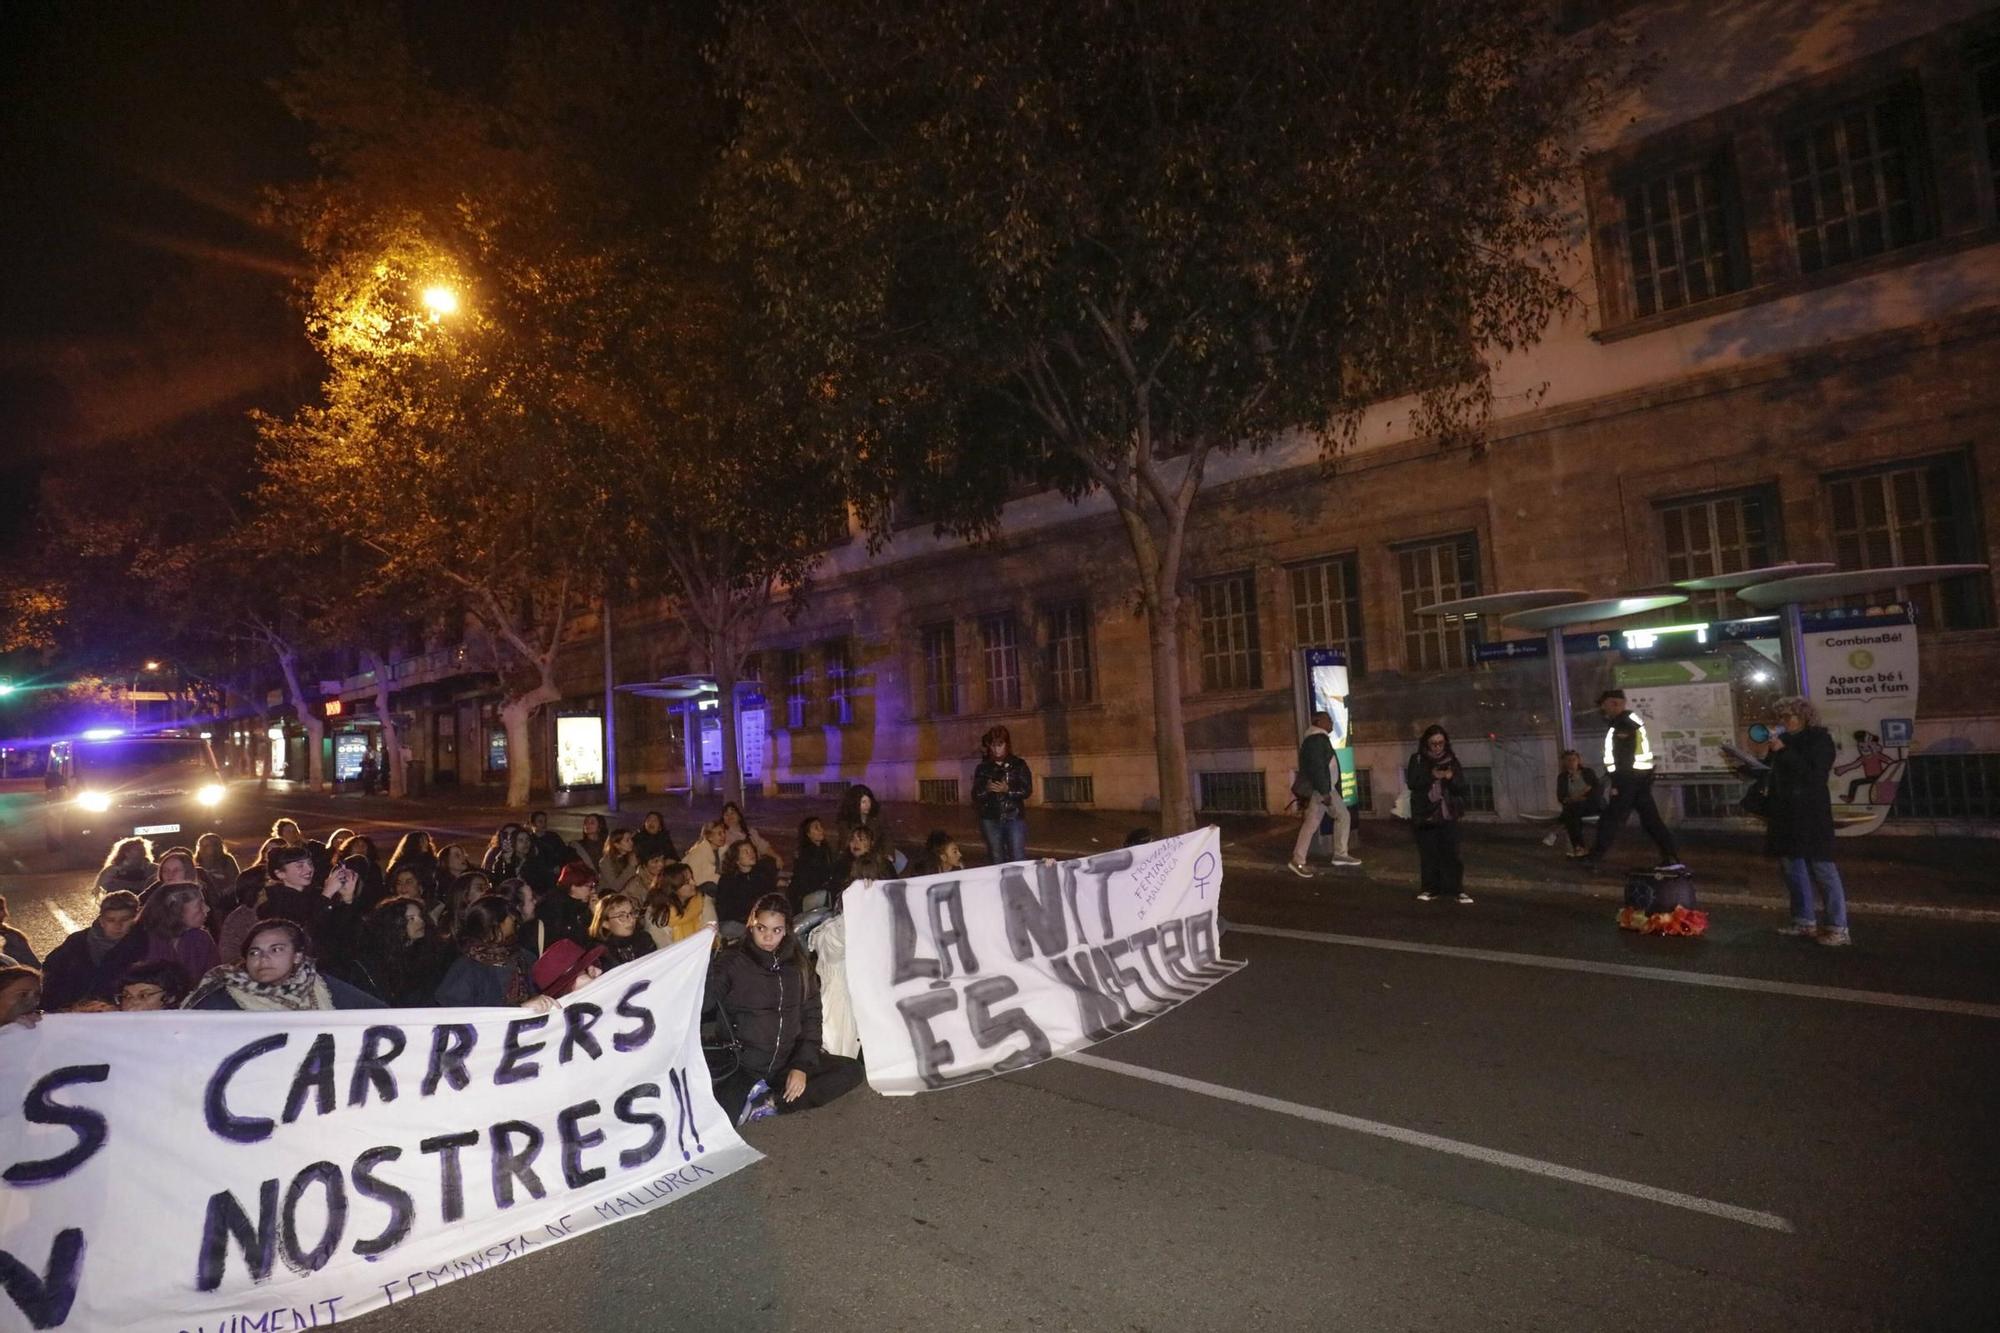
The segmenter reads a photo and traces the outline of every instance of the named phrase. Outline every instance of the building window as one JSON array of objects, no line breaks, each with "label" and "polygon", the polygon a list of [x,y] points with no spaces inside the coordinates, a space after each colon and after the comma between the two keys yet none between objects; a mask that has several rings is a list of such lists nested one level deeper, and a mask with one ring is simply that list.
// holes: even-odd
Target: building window
[{"label": "building window", "polygon": [[1991,178],[1996,201],[2000,201],[2000,32],[1986,38],[1973,49],[1972,61],[1980,115],[1984,128],[1987,169]]},{"label": "building window", "polygon": [[1011,611],[981,616],[979,623],[984,706],[989,711],[1019,710],[1022,698],[1018,623]]},{"label": "building window", "polygon": [[1418,608],[1477,595],[1479,590],[1476,537],[1471,533],[1396,549],[1404,643],[1404,665],[1407,670],[1426,671],[1468,666],[1473,659],[1473,646],[1478,640],[1471,620],[1456,616],[1417,615]]},{"label": "building window", "polygon": [[802,780],[780,780],[775,783],[775,794],[782,796],[802,796],[806,794],[806,782]]},{"label": "building window", "polygon": [[481,732],[485,742],[482,747],[484,777],[490,779],[505,777],[508,766],[507,738],[498,703],[483,701],[480,705]]},{"label": "building window", "polygon": [[960,802],[959,779],[955,778],[918,779],[918,801],[923,804],[955,806]]},{"label": "building window", "polygon": [[1741,216],[1725,164],[1718,159],[1681,166],[1627,186],[1624,195],[1625,229],[1636,313],[1643,317],[1742,289],[1746,282]]},{"label": "building window", "polygon": [[1213,691],[1262,687],[1254,575],[1246,572],[1225,577],[1206,580],[1197,585],[1201,651],[1200,664],[1202,689]]},{"label": "building window", "polygon": [[[1971,562],[1977,559],[1976,510],[1969,470],[1962,456],[1953,456],[1829,479],[1826,484],[1831,511],[1836,561],[1845,568],[1860,569],[1939,563]],[[1917,622],[1929,628],[1983,628],[1989,621],[1984,576],[1973,576],[1896,589],[1898,599],[1915,603]],[[1880,594],[1865,600],[1881,602]]]},{"label": "building window", "polygon": [[1043,778],[1042,791],[1043,803],[1051,805],[1083,805],[1094,804],[1094,775],[1048,775]]},{"label": "building window", "polygon": [[948,622],[924,627],[921,631],[923,662],[924,704],[927,712],[934,716],[949,716],[957,714],[959,709],[954,626]]},{"label": "building window", "polygon": [[1073,601],[1044,608],[1046,699],[1050,703],[1068,705],[1091,703],[1095,698],[1095,674],[1090,632],[1091,627],[1088,605],[1082,601]]},{"label": "building window", "polygon": [[1919,181],[1925,151],[1920,112],[1913,91],[1901,90],[1867,103],[1853,105],[1785,135],[1783,148],[1793,228],[1800,270],[1808,273],[1910,244],[1929,234],[1929,221]]},{"label": "building window", "polygon": [[853,722],[851,649],[848,639],[842,638],[827,641],[820,646],[827,691],[827,724],[834,726],[846,726]]},{"label": "building window", "polygon": [[[1777,507],[1773,494],[1759,491],[1667,501],[1659,505],[1669,582],[1677,582],[1769,566],[1777,561]],[[1671,609],[1676,620],[1708,618],[1725,620],[1750,613],[1729,592],[1691,592],[1687,605]]]},{"label": "building window", "polygon": [[1288,570],[1292,603],[1294,642],[1296,648],[1316,647],[1341,649],[1351,677],[1365,670],[1365,647],[1362,626],[1358,558],[1351,553],[1293,566]]},{"label": "building window", "polygon": [[1200,809],[1204,812],[1231,813],[1261,813],[1266,812],[1265,773],[1260,771],[1202,772],[1198,774]]},{"label": "building window", "polygon": [[1462,772],[1467,791],[1465,808],[1468,813],[1494,813],[1496,809],[1493,771],[1490,766],[1465,766]]},{"label": "building window", "polygon": [[805,727],[811,685],[811,673],[806,654],[796,650],[786,650],[779,655],[780,668],[786,687],[786,702],[785,725],[792,730]]}]

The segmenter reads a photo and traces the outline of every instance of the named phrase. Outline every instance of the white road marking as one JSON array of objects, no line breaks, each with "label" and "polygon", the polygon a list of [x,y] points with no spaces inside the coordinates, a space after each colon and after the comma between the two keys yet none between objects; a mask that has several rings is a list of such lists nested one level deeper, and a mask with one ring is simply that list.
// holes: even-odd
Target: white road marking
[{"label": "white road marking", "polygon": [[1397,940],[1230,923],[1228,932],[1348,946],[1683,984],[1720,989],[1757,992],[1795,997],[1994,1019],[2000,1019],[2000,1004],[1985,1003],[1818,985],[1493,950],[1417,943]]},{"label": "white road marking", "polygon": [[1779,1232],[1795,1233],[1793,1224],[1781,1216],[1427,1133],[1082,1053],[1061,1057],[1069,1062],[1239,1104],[1500,1167],[1589,1187]]},{"label": "white road marking", "polygon": [[82,928],[77,921],[59,906],[51,902],[48,906],[51,913],[66,934],[73,934]]}]

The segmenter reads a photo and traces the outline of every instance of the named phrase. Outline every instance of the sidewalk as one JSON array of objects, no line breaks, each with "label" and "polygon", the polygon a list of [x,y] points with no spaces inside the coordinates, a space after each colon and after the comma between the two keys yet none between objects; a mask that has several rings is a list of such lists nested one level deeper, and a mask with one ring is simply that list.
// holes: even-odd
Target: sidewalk
[{"label": "sidewalk", "polygon": [[[1991,839],[1940,837],[1866,837],[1839,841],[1839,862],[1852,914],[1894,914],[2000,925],[2000,850]],[[1591,876],[1541,840],[1548,826],[1474,821],[1463,828],[1468,889],[1490,893],[1571,893],[1612,901],[1623,898],[1620,878]],[[1784,910],[1786,903],[1774,860],[1762,854],[1760,834],[1676,830],[1703,904]],[[493,791],[433,793],[409,800],[309,793],[291,784],[271,784],[271,796],[337,823],[361,817],[395,823],[456,825],[467,832],[489,830],[526,812],[508,812]],[[1306,885],[1283,868],[1298,824],[1289,816],[1224,816],[1213,821],[1221,828],[1226,873],[1244,890],[1258,893]],[[1030,808],[1030,851],[1039,856],[1067,858],[1118,848],[1133,828],[1157,828],[1157,816],[1139,812]],[[1415,847],[1406,824],[1390,819],[1358,820],[1352,850],[1365,862],[1361,868],[1335,871],[1319,865],[1318,887],[1352,886],[1383,892],[1413,892],[1417,873]],[[648,810],[659,810],[679,844],[686,847],[702,821],[715,817],[723,803],[717,798],[626,796],[615,816],[599,803],[546,807],[557,830],[574,837],[589,812],[635,828]],[[986,860],[976,818],[968,806],[933,806],[891,801],[883,806],[899,846],[912,855],[933,828],[950,831],[975,865]],[[751,819],[788,860],[795,845],[797,823],[812,814],[831,820],[837,803],[826,797],[757,797],[748,804]],[[1650,860],[1654,851],[1635,821],[1621,836],[1613,862],[1634,865]]]}]

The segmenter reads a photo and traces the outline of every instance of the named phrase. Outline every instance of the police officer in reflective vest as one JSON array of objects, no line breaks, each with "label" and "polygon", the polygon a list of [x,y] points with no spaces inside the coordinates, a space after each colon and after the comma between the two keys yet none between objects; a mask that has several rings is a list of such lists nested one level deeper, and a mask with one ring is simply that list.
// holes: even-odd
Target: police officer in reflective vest
[{"label": "police officer in reflective vest", "polygon": [[1630,814],[1636,810],[1643,828],[1658,847],[1662,860],[1655,870],[1684,871],[1673,836],[1658,812],[1652,793],[1654,758],[1643,718],[1629,708],[1623,690],[1611,689],[1599,696],[1598,707],[1607,726],[1602,757],[1610,796],[1598,824],[1595,843],[1587,862],[1593,868],[1599,866]]}]

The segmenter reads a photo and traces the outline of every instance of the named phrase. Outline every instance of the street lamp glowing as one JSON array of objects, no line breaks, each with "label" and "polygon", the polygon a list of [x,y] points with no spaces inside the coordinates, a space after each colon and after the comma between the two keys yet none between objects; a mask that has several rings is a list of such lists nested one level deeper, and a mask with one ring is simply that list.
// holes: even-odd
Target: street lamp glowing
[{"label": "street lamp glowing", "polygon": [[160,661],[148,659],[144,665],[144,669],[149,672],[157,672],[160,668]]},{"label": "street lamp glowing", "polygon": [[440,285],[433,285],[423,290],[421,297],[423,305],[430,311],[434,319],[451,315],[457,312],[459,305],[458,294],[451,287]]}]

